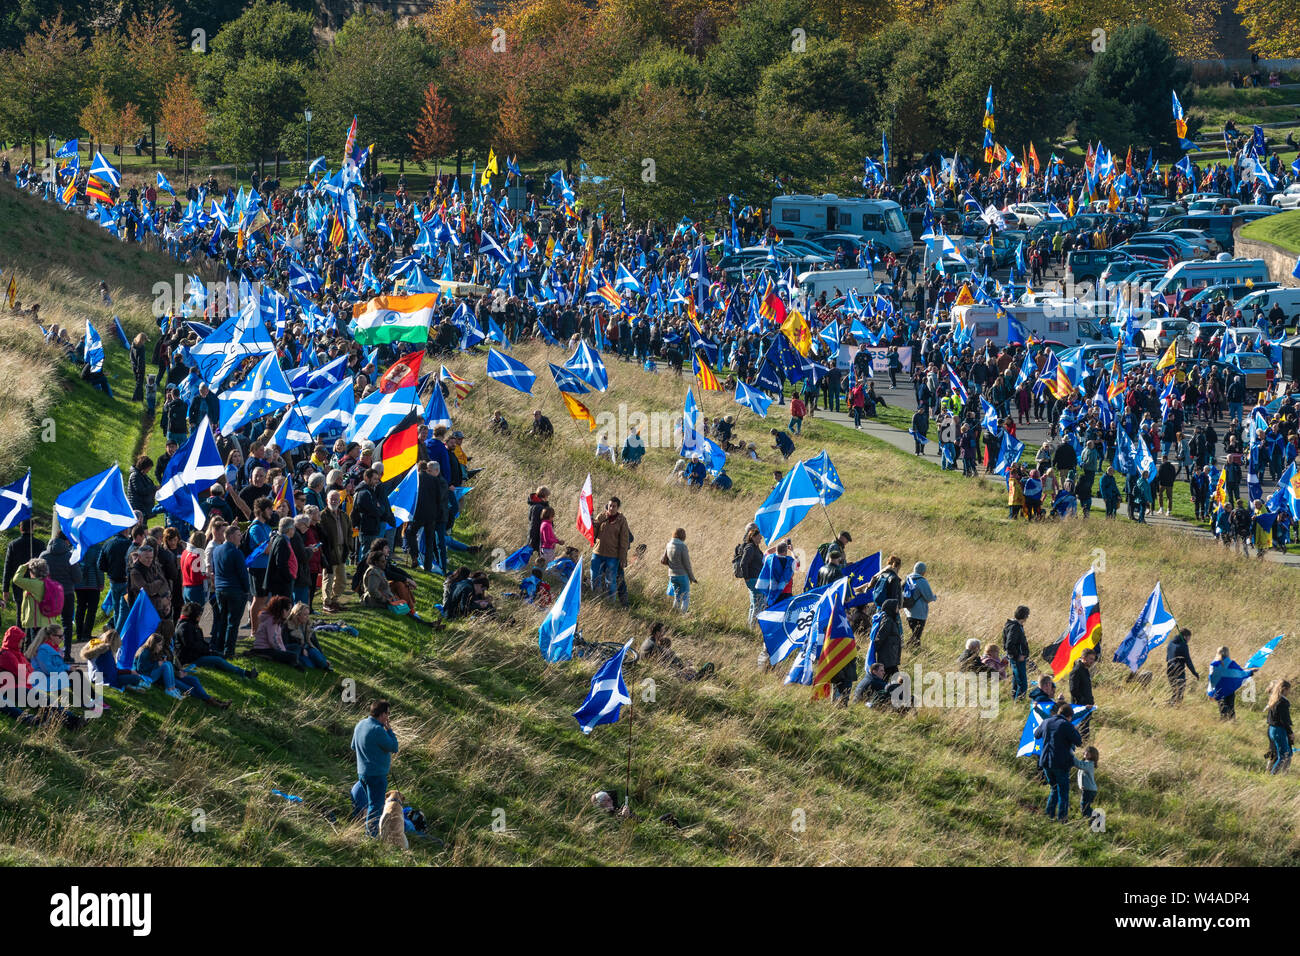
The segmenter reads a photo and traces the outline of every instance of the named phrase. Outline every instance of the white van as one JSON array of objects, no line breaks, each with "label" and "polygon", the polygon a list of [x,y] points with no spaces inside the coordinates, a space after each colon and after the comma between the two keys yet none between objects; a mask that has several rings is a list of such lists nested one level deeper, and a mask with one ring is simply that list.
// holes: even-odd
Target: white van
[{"label": "white van", "polygon": [[1268,281],[1270,275],[1263,259],[1232,259],[1225,253],[1214,259],[1208,260],[1182,261],[1174,265],[1152,288],[1153,295],[1174,296],[1180,301],[1187,290],[1204,288],[1213,285]]},{"label": "white van", "polygon": [[816,300],[824,291],[828,300],[847,295],[850,290],[856,290],[860,296],[869,295],[875,292],[878,284],[870,269],[844,269],[836,270],[807,271],[796,276],[800,292],[810,300]]},{"label": "white van", "polygon": [[1037,339],[1060,343],[1070,346],[1108,342],[1099,321],[1092,316],[1077,314],[1072,307],[1074,303],[1047,300],[1034,305],[1013,304],[999,308],[994,306],[977,304],[952,307],[950,311],[954,323],[963,323],[971,331],[972,343],[977,347],[991,340],[996,345],[1006,345],[1009,337],[1009,325],[1007,314],[1013,316],[1027,334]]},{"label": "white van", "polygon": [[913,239],[900,205],[893,201],[839,196],[827,193],[821,196],[801,195],[782,195],[772,199],[770,223],[780,236],[801,237],[814,233],[850,233],[870,240],[899,254],[911,251]]},{"label": "white van", "polygon": [[1243,316],[1250,317],[1257,305],[1267,317],[1274,305],[1280,305],[1287,318],[1287,325],[1300,311],[1300,288],[1278,287],[1248,293],[1235,303],[1235,308],[1240,309]]}]

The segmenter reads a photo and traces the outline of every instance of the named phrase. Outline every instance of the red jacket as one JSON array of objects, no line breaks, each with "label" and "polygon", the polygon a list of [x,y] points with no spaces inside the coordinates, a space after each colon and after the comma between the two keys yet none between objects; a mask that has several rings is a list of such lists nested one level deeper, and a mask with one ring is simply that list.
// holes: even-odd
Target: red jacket
[{"label": "red jacket", "polygon": [[17,681],[24,687],[30,686],[31,680],[31,664],[22,652],[22,645],[25,638],[25,633],[22,628],[14,626],[9,628],[4,637],[3,644],[0,648],[0,672],[6,672],[14,674]]},{"label": "red jacket", "polygon": [[181,582],[183,586],[188,587],[203,585],[206,580],[206,576],[203,572],[203,565],[202,554],[187,547],[180,559]]}]

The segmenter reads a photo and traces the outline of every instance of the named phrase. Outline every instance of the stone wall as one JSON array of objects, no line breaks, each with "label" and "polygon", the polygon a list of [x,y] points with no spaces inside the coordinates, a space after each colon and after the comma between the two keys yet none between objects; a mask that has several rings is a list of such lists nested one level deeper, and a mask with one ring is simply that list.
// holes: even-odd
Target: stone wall
[{"label": "stone wall", "polygon": [[1271,280],[1283,286],[1293,287],[1300,286],[1300,280],[1292,274],[1297,262],[1296,254],[1268,242],[1243,237],[1239,227],[1234,234],[1235,246],[1234,256],[1238,258],[1256,258],[1264,260],[1267,266]]}]

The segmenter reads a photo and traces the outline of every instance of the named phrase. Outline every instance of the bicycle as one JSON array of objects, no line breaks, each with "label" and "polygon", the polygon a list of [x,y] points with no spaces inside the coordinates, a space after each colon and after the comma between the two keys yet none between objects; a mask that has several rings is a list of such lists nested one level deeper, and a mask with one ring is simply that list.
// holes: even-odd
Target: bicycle
[{"label": "bicycle", "polygon": [[[623,650],[624,645],[620,643],[607,641],[601,642],[588,642],[584,640],[580,632],[574,635],[573,648],[573,658],[597,658],[602,665]],[[623,663],[635,663],[639,658],[639,654],[635,648],[628,647]]]}]

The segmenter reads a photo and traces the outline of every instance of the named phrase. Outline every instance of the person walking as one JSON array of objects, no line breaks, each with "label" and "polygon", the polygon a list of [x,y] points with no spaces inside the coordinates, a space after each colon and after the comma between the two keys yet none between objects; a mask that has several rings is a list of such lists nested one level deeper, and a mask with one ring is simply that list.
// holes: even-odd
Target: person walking
[{"label": "person walking", "polygon": [[1042,741],[1038,763],[1050,787],[1045,809],[1047,817],[1063,823],[1067,820],[1069,811],[1070,773],[1074,768],[1074,748],[1082,745],[1082,737],[1072,722],[1073,708],[1069,703],[1060,702],[1050,717],[1046,718],[1034,731],[1034,738]]},{"label": "person walking", "polygon": [[927,565],[923,562],[914,563],[913,572],[904,580],[901,592],[903,608],[906,614],[909,633],[907,647],[919,650],[921,646],[921,639],[928,617],[928,608],[937,598],[926,577]]},{"label": "person walking", "polygon": [[1271,688],[1266,713],[1269,739],[1274,758],[1269,769],[1269,774],[1276,774],[1288,768],[1293,750],[1293,731],[1287,694],[1291,686],[1289,681],[1277,680]]},{"label": "person walking", "polygon": [[661,562],[670,569],[667,595],[673,598],[673,610],[680,610],[683,615],[688,612],[691,584],[698,583],[694,575],[686,542],[686,531],[679,527],[668,542]]},{"label": "person walking", "polygon": [[1196,671],[1190,653],[1187,640],[1191,635],[1190,629],[1182,628],[1169,639],[1166,654],[1166,672],[1171,691],[1170,705],[1176,705],[1183,700],[1186,684],[1186,672],[1190,671],[1194,679],[1199,679],[1199,675]]},{"label": "person walking", "polygon": [[1012,675],[1012,692],[1013,700],[1018,700],[1025,696],[1028,688],[1027,679],[1027,662],[1029,654],[1029,648],[1024,628],[1030,612],[1027,606],[1022,605],[1017,607],[1012,618],[1005,623],[1002,638],[1002,646],[1010,663]]}]

